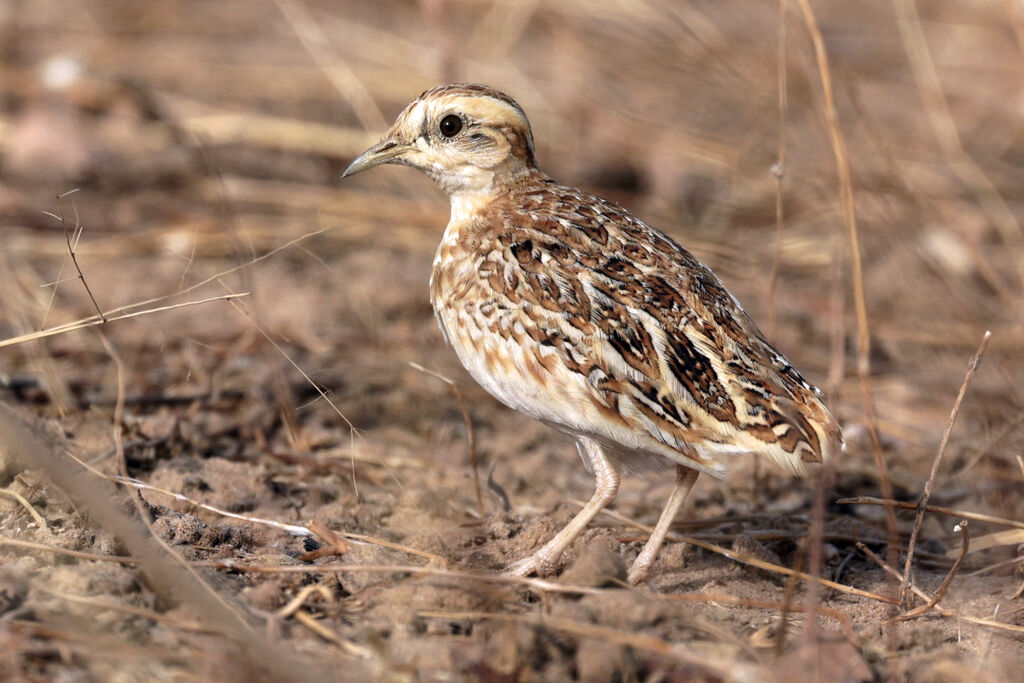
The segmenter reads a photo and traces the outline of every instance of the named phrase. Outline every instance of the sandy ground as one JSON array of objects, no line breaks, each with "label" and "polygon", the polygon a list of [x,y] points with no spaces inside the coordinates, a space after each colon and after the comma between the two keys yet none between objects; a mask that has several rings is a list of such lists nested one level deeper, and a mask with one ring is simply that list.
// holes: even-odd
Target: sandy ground
[{"label": "sandy ground", "polygon": [[[1024,500],[1024,333],[1020,293],[1024,274],[1024,134],[1019,115],[1024,79],[1024,10],[1010,2],[875,3],[811,2],[829,59],[833,97],[851,168],[870,346],[872,420],[857,381],[856,281],[819,68],[801,2],[787,3],[784,221],[777,237],[779,115],[777,3],[243,2],[11,2],[0,6],[0,340],[0,408],[0,673],[10,680],[760,680],[1017,680],[1024,667],[1024,605],[1021,601]],[[538,547],[572,516],[594,486],[568,438],[502,407],[471,381],[436,329],[425,286],[448,206],[428,180],[407,169],[385,169],[341,183],[339,173],[420,90],[450,80],[485,81],[513,93],[531,116],[542,167],[557,178],[613,198],[677,238],[713,268],[783,351],[828,394],[850,444],[824,508],[824,534],[810,538],[835,589],[789,580],[778,568],[805,568],[815,490],[743,455],[724,482],[701,480],[677,532],[704,544],[667,543],[646,585],[631,590],[620,583],[671,487],[671,476],[627,476],[617,501],[566,554],[561,572],[545,581],[503,581],[499,570]],[[968,365],[986,329],[993,333],[945,449],[930,502],[956,512],[926,515],[913,566],[914,585],[928,597],[941,590],[938,609],[892,621],[925,602],[912,594],[902,607],[884,602],[900,588],[868,554],[889,555],[885,513],[877,506],[834,501],[883,493],[870,435],[874,423],[895,499],[916,502],[923,489]],[[16,337],[93,316],[97,305],[110,317],[143,310],[146,314],[29,341]],[[1002,519],[969,521],[970,550],[944,587],[964,538],[954,528],[965,510]],[[914,514],[905,509],[896,516],[901,569]],[[461,398],[467,406],[482,492],[478,502]],[[147,484],[141,493],[103,478],[120,474]],[[315,528],[305,537],[259,520]],[[70,259],[66,227],[88,291]]]}]

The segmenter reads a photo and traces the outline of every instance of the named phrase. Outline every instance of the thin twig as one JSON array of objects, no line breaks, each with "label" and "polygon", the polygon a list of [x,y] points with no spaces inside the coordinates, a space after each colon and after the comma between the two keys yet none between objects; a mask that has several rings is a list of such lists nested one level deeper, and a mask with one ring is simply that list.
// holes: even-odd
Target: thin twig
[{"label": "thin twig", "polygon": [[283,356],[294,369],[298,371],[307,382],[345,423],[348,427],[352,436],[358,436],[358,430],[350,420],[344,415],[322,387],[312,379],[308,373],[274,340],[268,332],[263,329],[247,311],[232,300],[230,302],[237,311],[248,320],[253,327]]},{"label": "thin twig", "polygon": [[740,563],[788,576],[796,576],[804,580],[814,582],[843,593],[869,598],[881,602],[891,604],[898,604],[898,600],[894,597],[866,591],[801,572],[797,572],[789,568],[760,560],[751,556],[729,550],[717,545],[686,536],[677,536],[678,540],[687,543],[712,551]]},{"label": "thin twig", "polygon": [[[328,395],[325,389],[318,384],[292,357],[255,319],[246,309],[232,301],[232,306],[243,316],[247,319],[252,327],[271,344],[274,348],[293,368],[299,372],[306,381],[341,419],[349,428],[350,445],[354,448],[356,439],[361,437],[357,428],[342,412],[332,399]],[[359,499],[359,490],[357,481],[355,459],[350,459],[350,479],[354,493]]]},{"label": "thin twig", "polygon": [[212,568],[243,573],[271,574],[282,573],[308,573],[312,574],[348,572],[379,573],[406,573],[416,575],[437,576],[460,580],[469,580],[490,583],[519,585],[540,592],[576,595],[583,594],[600,594],[608,591],[603,589],[557,582],[538,578],[513,576],[494,573],[479,573],[457,570],[452,570],[434,566],[398,565],[365,565],[338,563],[315,565],[261,565],[240,563],[230,559],[192,561],[192,566]]},{"label": "thin twig", "polygon": [[458,403],[463,419],[466,431],[468,457],[473,473],[477,507],[480,518],[484,518],[486,514],[483,503],[474,433],[469,413],[461,392],[458,386],[453,380],[437,372],[430,370],[415,362],[409,362],[412,367],[444,382],[450,387]]},{"label": "thin twig", "polygon": [[41,531],[45,533],[49,533],[49,529],[45,520],[25,498],[19,493],[8,488],[0,489],[0,496],[5,496],[13,499],[25,509],[33,519]]},{"label": "thin twig", "polygon": [[[944,617],[948,617],[978,625],[992,627],[1016,633],[1024,633],[1024,627],[988,619],[968,616],[956,611],[947,610],[936,604],[931,609]],[[888,574],[898,580],[902,578],[902,574],[886,562],[862,543],[858,541],[855,546],[876,563]],[[908,588],[926,602],[931,598],[918,588],[911,582]]]},{"label": "thin twig", "polygon": [[167,496],[174,499],[225,517],[246,521],[251,523],[274,527],[296,536],[307,536],[312,535],[310,529],[304,526],[284,523],[273,520],[237,514],[201,502],[190,498],[182,494],[157,487],[137,479],[122,475],[109,475],[97,469],[70,453],[65,454],[93,474],[97,476],[118,484]]},{"label": "thin twig", "polygon": [[735,674],[728,668],[712,659],[686,650],[682,644],[673,644],[659,638],[643,634],[617,630],[606,626],[560,618],[537,615],[474,611],[455,612],[431,611],[420,611],[416,614],[421,617],[448,619],[488,619],[523,623],[564,632],[583,637],[596,639],[671,658],[691,665],[698,666],[725,680],[735,679]]},{"label": "thin twig", "polygon": [[[309,526],[280,522],[275,520],[234,513],[199,501],[178,493],[157,487],[137,479],[120,475],[109,475],[95,468],[68,452],[68,456],[95,475],[115,483],[141,490],[167,496],[195,507],[225,517],[275,528],[295,536],[304,537],[314,535],[321,536],[322,529],[318,531],[313,528],[317,523],[315,522]],[[346,539],[401,551],[442,565],[446,564],[446,560],[441,556],[371,536],[355,533],[330,531]]]},{"label": "thin twig", "polygon": [[316,620],[313,616],[303,610],[298,610],[294,615],[295,620],[307,628],[326,640],[340,646],[344,650],[346,654],[362,658],[371,658],[374,654],[373,649],[358,645],[341,637]]},{"label": "thin twig", "polygon": [[85,227],[80,225],[77,210],[72,203],[75,212],[74,245],[71,231],[69,232],[63,206],[63,198],[78,191],[77,188],[67,192],[57,195],[58,207],[58,215],[47,213],[47,215],[53,216],[60,221],[66,241],[67,246],[71,259],[81,281],[102,322],[107,321],[89,286],[78,261],[75,250],[82,231]]},{"label": "thin twig", "polygon": [[[1024,529],[1024,522],[985,514],[938,506],[926,505],[925,511],[983,522],[996,524],[1017,529]],[[902,509],[918,509],[919,504],[902,501],[885,500],[880,498],[867,496],[850,497],[836,500],[836,504],[859,504],[883,506]]]},{"label": "thin twig", "polygon": [[971,577],[984,575],[988,573],[1019,564],[1024,564],[1024,555],[1019,555],[1017,557],[985,566],[972,572],[965,574],[965,576]]},{"label": "thin twig", "polygon": [[856,643],[856,636],[853,629],[853,624],[849,617],[835,609],[819,605],[813,609],[809,606],[800,604],[786,604],[768,600],[760,600],[745,598],[733,595],[717,593],[690,593],[672,594],[654,593],[649,596],[669,602],[694,602],[716,604],[726,604],[755,609],[773,609],[781,612],[785,610],[807,614],[815,612],[820,615],[834,619],[842,625],[846,636],[852,642]]},{"label": "thin twig", "polygon": [[67,549],[8,537],[0,535],[0,546],[9,546],[48,552],[84,560],[116,563],[126,565],[137,565],[139,561],[132,557],[100,555]]},{"label": "thin twig", "polygon": [[0,341],[0,349],[85,328],[98,326],[107,323],[197,305],[203,304],[215,301],[231,301],[238,298],[248,296],[250,292],[236,293],[164,306],[112,316],[109,310],[104,318],[99,318],[92,316],[44,330],[6,339]]},{"label": "thin twig", "polygon": [[429,552],[390,542],[380,538],[351,532],[340,532],[340,536],[353,541],[360,541],[366,543],[400,551],[415,556],[422,557],[438,566],[446,566],[449,561],[443,557]]},{"label": "thin twig", "polygon": [[355,644],[341,637],[316,620],[309,612],[301,609],[311,594],[315,592],[328,603],[333,602],[333,594],[322,584],[315,584],[303,588],[291,601],[274,613],[275,618],[284,619],[293,617],[296,621],[326,640],[342,647],[348,654],[365,658],[371,657],[374,652],[369,649]]},{"label": "thin twig", "polygon": [[[183,289],[167,294],[115,308],[107,311],[107,315],[119,313],[144,306],[148,306],[169,299],[187,294],[215,281],[219,281],[227,276],[244,270],[267,259],[283,251],[299,244],[310,238],[325,233],[324,227],[305,233],[243,263],[239,264],[210,276]],[[232,296],[242,296],[233,293]]]},{"label": "thin twig", "polygon": [[930,473],[924,487],[924,492],[917,504],[917,512],[908,545],[903,575],[900,587],[900,599],[902,604],[906,596],[906,588],[909,583],[915,547],[926,510],[941,463],[955,422],[968,387],[975,373],[991,337],[991,331],[986,331],[976,352],[969,362],[967,371],[951,411],[947,425],[932,465]]},{"label": "thin twig", "polygon": [[951,582],[958,572],[961,565],[968,552],[970,543],[970,537],[967,520],[963,520],[953,528],[962,535],[961,550],[956,561],[941,584],[932,597],[926,604],[919,607],[895,618],[894,621],[908,620],[921,615],[933,608],[944,596]]},{"label": "thin twig", "polygon": [[135,606],[109,602],[89,596],[80,596],[56,591],[41,582],[33,582],[32,588],[67,602],[86,605],[101,610],[117,611],[142,617],[174,628],[202,633],[209,633],[221,635],[228,635],[224,630],[196,622],[182,621],[154,611]]},{"label": "thin twig", "polygon": [[284,619],[290,617],[304,605],[306,601],[312,593],[316,593],[327,602],[333,602],[333,597],[330,591],[322,584],[314,584],[303,587],[293,599],[274,613],[277,618]]},{"label": "thin twig", "polygon": [[837,232],[832,236],[831,249],[828,307],[830,321],[829,328],[829,368],[826,379],[826,393],[830,408],[835,411],[841,396],[842,384],[846,369],[846,321],[845,317],[846,295],[844,290],[843,245],[843,235]]}]

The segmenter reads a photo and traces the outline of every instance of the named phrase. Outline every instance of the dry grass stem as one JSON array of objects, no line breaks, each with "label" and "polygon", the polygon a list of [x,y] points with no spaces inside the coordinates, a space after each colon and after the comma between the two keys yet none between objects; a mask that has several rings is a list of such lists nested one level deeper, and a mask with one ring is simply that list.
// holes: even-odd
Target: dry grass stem
[{"label": "dry grass stem", "polygon": [[475,572],[454,570],[428,565],[423,566],[409,565],[366,565],[337,563],[314,565],[264,565],[241,563],[230,559],[194,560],[191,565],[244,573],[269,574],[361,572],[374,573],[403,573],[419,576],[436,576],[454,579],[489,583],[517,585],[542,593],[553,593],[575,595],[604,593],[605,589],[575,585],[537,578],[512,576],[490,572]]},{"label": "dry grass stem", "polygon": [[[1024,626],[1019,626],[989,619],[969,616],[957,611],[946,610],[936,603],[931,609],[942,616],[948,618],[952,618],[977,625],[995,628],[1010,632],[1024,634]],[[876,563],[888,574],[898,580],[902,580],[902,574],[872,551],[862,543],[856,542],[857,548]],[[930,601],[930,597],[911,582],[907,587],[926,603]]]},{"label": "dry grass stem", "polygon": [[[79,191],[75,189],[57,196],[58,206],[58,214],[45,213],[57,219],[61,224],[66,243],[67,249],[73,264],[78,274],[77,278],[81,281],[101,321],[106,323],[106,319],[83,273],[76,255],[76,248],[84,229],[78,218],[77,208],[75,208],[75,224],[73,229],[69,231],[62,200],[69,195]],[[56,285],[54,285],[54,295],[56,292]]]},{"label": "dry grass stem", "polygon": [[955,563],[931,598],[923,605],[895,618],[896,622],[914,618],[928,611],[942,599],[953,579],[959,571],[961,565],[969,550],[970,544],[970,537],[967,520],[963,520],[954,527],[954,531],[959,532],[962,538],[960,551]]},{"label": "dry grass stem", "polygon": [[21,507],[25,509],[32,518],[39,529],[45,533],[49,533],[49,529],[45,520],[23,495],[8,488],[0,489],[0,496],[11,498],[18,503]]},{"label": "dry grass stem", "polygon": [[193,306],[204,304],[216,301],[231,301],[242,297],[249,296],[250,292],[241,292],[232,294],[185,302],[117,315],[113,315],[108,311],[105,318],[100,318],[93,316],[47,329],[11,338],[0,340],[0,348],[13,346],[90,327],[94,327],[122,320]]},{"label": "dry grass stem", "polygon": [[316,593],[326,602],[333,602],[333,597],[330,591],[324,586],[320,584],[315,584],[306,586],[300,590],[298,594],[289,602],[274,613],[274,616],[280,619],[284,619],[290,617],[302,607],[309,598],[311,594]]},{"label": "dry grass stem", "polygon": [[[12,631],[21,635],[42,639],[59,641],[56,653],[65,661],[72,661],[72,654],[84,658],[100,657],[104,659],[124,660],[131,661],[141,658],[185,661],[191,657],[178,649],[128,643],[121,638],[108,637],[102,638],[86,633],[59,629],[33,621],[12,619],[6,624]],[[47,654],[53,653],[51,648]]]},{"label": "dry grass stem", "polygon": [[[232,300],[230,302],[233,306],[265,340],[269,342],[273,347],[295,370],[299,372],[306,381],[342,420],[349,429],[351,438],[355,439],[358,435],[358,430],[350,420],[345,416],[323,388],[311,378],[308,374],[263,327],[258,324],[249,312]],[[354,460],[353,463],[353,475],[352,480],[353,488],[358,492],[354,474]]]},{"label": "dry grass stem", "polygon": [[407,546],[385,540],[377,537],[355,533],[347,532],[342,532],[341,535],[345,538],[355,541],[363,542],[378,546],[396,550],[415,556],[421,557],[438,566],[445,566],[449,563],[447,559],[439,555]]},{"label": "dry grass stem", "polygon": [[[1010,545],[1015,545],[1024,543],[1024,530],[1018,530],[1014,529],[989,533],[973,540],[970,547],[970,553],[995,547],[1000,547]],[[957,557],[959,551],[955,550],[950,550],[945,554],[949,557]]]},{"label": "dry grass stem", "polygon": [[438,611],[419,611],[418,616],[427,618],[512,621],[568,633],[579,637],[595,639],[666,657],[687,664],[699,667],[725,680],[732,680],[736,677],[731,668],[716,661],[687,651],[683,645],[670,643],[659,638],[566,619],[526,614],[519,614],[473,611],[456,612]]},{"label": "dry grass stem", "polygon": [[53,553],[84,560],[115,563],[126,565],[136,565],[139,561],[132,557],[101,555],[57,547],[23,540],[0,536],[0,546],[6,546],[17,547],[29,550],[35,550]]},{"label": "dry grass stem", "polygon": [[[982,522],[991,523],[1018,529],[1024,529],[1024,522],[996,516],[939,506],[927,505],[925,511]],[[836,504],[858,504],[884,506],[895,508],[917,510],[918,504],[909,502],[888,500],[867,496],[850,497],[836,500]]]},{"label": "dry grass stem", "polygon": [[461,392],[456,383],[448,377],[434,371],[430,370],[415,362],[409,362],[412,367],[444,382],[450,387],[460,408],[466,430],[467,448],[468,459],[473,473],[475,494],[478,513],[481,519],[487,515],[483,503],[474,433],[470,416]]},{"label": "dry grass stem", "polygon": [[[326,539],[325,533],[334,538],[339,534],[320,525],[318,529],[312,528],[321,524],[315,520],[308,526],[281,522],[274,520],[231,512],[199,501],[179,493],[160,488],[139,480],[121,475],[109,475],[104,473],[69,453],[68,456],[97,476],[121,485],[166,496],[223,517],[235,519],[249,523],[275,528],[294,536],[302,537],[316,535]],[[340,536],[348,539],[401,551],[413,555],[422,557],[430,561],[444,565],[447,561],[438,555],[381,539],[373,536],[354,533],[342,532]],[[344,545],[333,547],[332,552],[345,553]]]},{"label": "dry grass stem", "polygon": [[[140,489],[136,488],[128,494],[136,509],[137,515],[148,532],[152,542],[161,548],[172,563],[189,575],[200,593],[217,603],[225,615],[233,615],[242,631],[253,638],[256,634],[249,625],[245,614],[227,601],[222,595],[193,568],[177,550],[173,548],[155,531],[147,503],[143,500]],[[117,395],[112,421],[113,436],[115,444],[116,460],[122,478],[129,479],[123,444],[123,418],[126,389],[125,368],[123,361],[113,345],[106,336],[100,333],[102,345],[116,366],[117,374]],[[171,590],[173,584],[169,581],[159,587],[164,590]]]},{"label": "dry grass stem", "polygon": [[844,633],[851,642],[857,641],[852,621],[840,611],[819,605],[813,607],[801,604],[772,601],[757,600],[719,593],[689,593],[675,594],[653,593],[652,597],[670,602],[689,602],[730,605],[754,609],[767,609],[780,612],[780,624],[782,624],[781,615],[788,611],[806,614],[814,613],[834,619],[842,625]]},{"label": "dry grass stem", "polygon": [[222,635],[226,635],[224,631],[199,622],[185,621],[173,618],[155,611],[139,607],[106,601],[88,596],[79,596],[70,594],[52,589],[40,582],[34,582],[32,588],[57,598],[65,602],[86,605],[101,610],[109,610],[142,617],[181,630]]},{"label": "dry grass stem", "polygon": [[[1014,558],[1000,562],[993,563],[969,573],[965,574],[967,576],[980,576],[1009,567],[1020,564],[1024,564],[1024,555],[1020,555]],[[977,549],[972,546],[972,550]]]},{"label": "dry grass stem", "polygon": [[314,633],[326,640],[339,646],[347,655],[367,659],[374,657],[374,652],[369,648],[361,646],[343,638],[319,622],[311,614],[299,609],[294,615],[295,620]]},{"label": "dry grass stem", "polygon": [[140,480],[122,475],[110,475],[106,474],[71,454],[65,454],[94,475],[117,484],[166,496],[224,517],[236,519],[250,523],[277,528],[295,536],[308,536],[312,534],[311,530],[305,526],[284,523],[273,520],[238,514],[200,502],[185,495],[154,486]]},{"label": "dry grass stem", "polygon": [[937,452],[932,464],[930,473],[924,487],[924,491],[917,505],[917,511],[913,527],[908,544],[903,576],[900,587],[900,601],[904,602],[906,595],[906,588],[910,580],[915,547],[929,499],[955,422],[968,387],[983,356],[991,336],[991,331],[986,331],[976,352],[969,362],[967,371],[955,401]]}]

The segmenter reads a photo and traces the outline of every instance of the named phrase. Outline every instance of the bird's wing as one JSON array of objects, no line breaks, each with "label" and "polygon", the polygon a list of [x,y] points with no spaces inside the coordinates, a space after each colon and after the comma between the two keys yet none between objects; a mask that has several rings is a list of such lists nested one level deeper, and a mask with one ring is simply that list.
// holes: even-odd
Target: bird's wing
[{"label": "bird's wing", "polygon": [[603,436],[626,447],[641,448],[634,435],[653,440],[691,461],[696,456],[706,465],[713,466],[716,452],[757,451],[788,470],[802,475],[806,463],[820,462],[841,445],[838,428],[820,395],[764,337],[716,276],[680,245],[617,206],[569,188],[551,187],[514,200],[514,209],[503,206],[501,226],[493,236],[495,248],[502,250],[501,269],[492,273],[491,287],[503,290],[528,322],[524,326],[534,341],[556,352],[562,366],[579,380],[608,427]]}]

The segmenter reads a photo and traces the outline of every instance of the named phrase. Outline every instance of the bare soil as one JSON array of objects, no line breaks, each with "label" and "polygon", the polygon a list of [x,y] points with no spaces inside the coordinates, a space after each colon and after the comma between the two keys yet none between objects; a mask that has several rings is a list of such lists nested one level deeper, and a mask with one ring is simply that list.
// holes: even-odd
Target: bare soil
[{"label": "bare soil", "polygon": [[[11,680],[798,680],[1013,681],[1024,671],[1023,521],[1024,232],[1024,9],[1011,2],[811,2],[827,53],[838,123],[852,172],[866,313],[873,420],[858,378],[857,282],[819,67],[801,2],[790,2],[785,27],[787,95],[781,229],[778,233],[778,2],[541,3],[97,0],[69,3],[9,0],[0,11],[0,340],[86,318],[194,303],[0,347],[0,677]],[[568,438],[499,405],[470,380],[436,329],[425,286],[448,206],[428,180],[398,167],[339,182],[340,171],[423,89],[453,79],[486,82],[512,93],[530,114],[542,167],[557,178],[610,197],[676,237],[715,270],[782,350],[829,395],[850,446],[826,499],[823,535],[809,538],[815,487],[738,456],[724,482],[700,480],[679,532],[730,552],[669,541],[645,586],[630,590],[620,582],[671,487],[671,476],[627,476],[616,502],[568,552],[561,572],[544,583],[503,581],[500,569],[539,546],[573,515],[594,486]],[[899,547],[891,553],[883,508],[837,499],[880,495],[887,476],[897,501],[918,501],[970,360],[987,329],[994,334],[960,408],[934,484],[931,504],[1018,521],[1017,526],[970,520],[971,547],[933,611],[893,621],[924,602],[911,593],[902,607],[882,601],[900,588],[856,542],[903,565],[914,510],[897,513]],[[915,556],[912,582],[929,597],[941,588],[963,543],[958,514],[927,514]],[[749,561],[807,570],[809,547],[821,552],[824,577],[875,597],[795,581]],[[460,396],[467,406],[483,493],[478,505]],[[180,497],[110,483],[120,473]],[[871,425],[878,424],[886,476],[874,462]],[[304,537],[258,521],[317,526]]]}]

